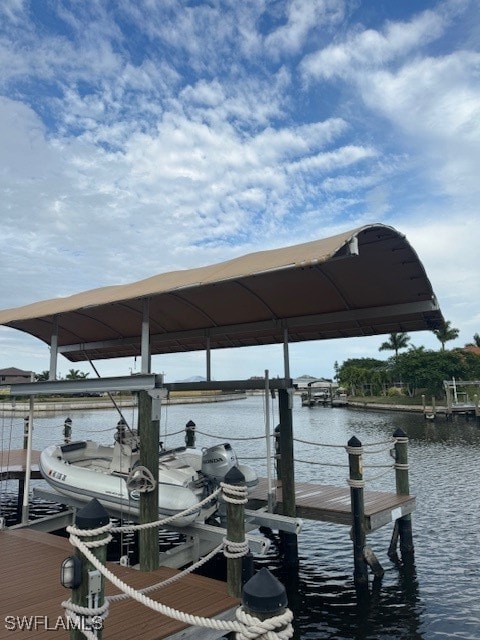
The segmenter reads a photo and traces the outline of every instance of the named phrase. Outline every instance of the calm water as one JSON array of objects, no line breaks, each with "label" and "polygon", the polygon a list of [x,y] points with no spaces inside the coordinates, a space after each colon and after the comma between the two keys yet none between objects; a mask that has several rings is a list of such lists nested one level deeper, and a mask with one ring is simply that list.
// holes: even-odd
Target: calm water
[{"label": "calm water", "polygon": [[[461,418],[451,424],[440,418],[436,423],[425,422],[422,416],[322,408],[303,409],[297,396],[293,415],[295,438],[342,446],[355,434],[364,444],[387,441],[397,427],[404,428],[410,439],[409,453],[411,490],[417,497],[417,509],[413,517],[415,564],[413,573],[408,574],[389,560],[386,552],[390,541],[391,525],[369,534],[368,541],[386,571],[381,584],[372,585],[369,599],[360,602],[353,586],[352,548],[347,527],[322,523],[305,522],[299,541],[300,569],[298,576],[289,576],[290,604],[295,613],[296,637],[304,639],[405,640],[430,640],[448,638],[475,640],[480,639],[480,566],[478,560],[480,545],[479,525],[480,491],[479,477],[480,427]],[[179,405],[163,409],[161,426],[162,438],[167,446],[183,445],[183,435],[165,436],[182,428],[190,418],[196,422],[198,430],[224,436],[226,440],[240,435],[249,438],[264,434],[264,411],[262,398],[258,396],[216,405]],[[325,463],[330,466],[296,464],[296,479],[344,486],[347,470],[347,459],[343,448],[317,447],[296,442],[295,458]],[[118,415],[113,411],[73,413],[73,438],[90,437],[110,442],[114,431],[103,431],[116,425]],[[366,488],[394,491],[393,471],[384,472],[384,468],[368,466],[389,464],[388,450],[365,456],[365,478],[374,478]],[[61,439],[64,415],[36,419],[33,446],[37,449]],[[23,420],[2,416],[0,444],[4,449],[21,447]],[[262,440],[232,442],[239,456],[265,456]],[[270,554],[256,563],[266,565],[285,581],[274,546]],[[266,464],[263,460],[244,460],[255,466],[260,476],[266,474]],[[199,434],[196,441],[199,446],[214,444],[219,440]],[[275,401],[271,405],[273,426],[279,421]],[[125,417],[133,423],[132,409],[125,409]],[[3,486],[3,501],[11,488]],[[39,505],[36,510],[49,510],[49,505]]]}]

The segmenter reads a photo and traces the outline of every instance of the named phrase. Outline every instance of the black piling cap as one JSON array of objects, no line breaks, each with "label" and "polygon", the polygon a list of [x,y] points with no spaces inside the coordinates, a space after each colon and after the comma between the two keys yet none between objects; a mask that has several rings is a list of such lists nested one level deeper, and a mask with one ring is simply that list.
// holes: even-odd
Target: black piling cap
[{"label": "black piling cap", "polygon": [[245,482],[245,477],[243,473],[239,470],[237,466],[233,466],[226,474],[224,478],[225,483],[232,485],[243,485]]},{"label": "black piling cap", "polygon": [[287,607],[288,602],[285,587],[273,576],[268,569],[264,567],[259,571],[244,585],[242,593],[242,603],[245,608],[254,613],[271,613],[274,615],[278,613],[283,609]]},{"label": "black piling cap", "polygon": [[85,506],[76,513],[75,524],[77,528],[85,530],[99,528],[109,523],[109,515],[101,503],[95,498],[94,498]]},{"label": "black piling cap", "polygon": [[359,439],[355,436],[353,436],[348,442],[348,446],[351,447],[361,447],[362,445]]},{"label": "black piling cap", "polygon": [[196,426],[196,424],[191,420],[189,420],[186,425],[187,428],[193,428],[193,430]]},{"label": "black piling cap", "polygon": [[397,428],[393,434],[393,437],[397,438],[400,437],[406,437],[407,435],[404,430],[399,427],[400,428]]}]

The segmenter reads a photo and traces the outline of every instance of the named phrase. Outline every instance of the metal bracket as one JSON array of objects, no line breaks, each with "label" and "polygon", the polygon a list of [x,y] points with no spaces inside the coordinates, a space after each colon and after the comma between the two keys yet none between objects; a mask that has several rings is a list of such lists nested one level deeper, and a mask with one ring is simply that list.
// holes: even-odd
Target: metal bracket
[{"label": "metal bracket", "polygon": [[152,398],[152,415],[151,417],[152,421],[159,421],[161,416],[161,405],[163,400],[167,397],[168,393],[167,389],[163,388],[155,388],[147,391],[148,395]]}]

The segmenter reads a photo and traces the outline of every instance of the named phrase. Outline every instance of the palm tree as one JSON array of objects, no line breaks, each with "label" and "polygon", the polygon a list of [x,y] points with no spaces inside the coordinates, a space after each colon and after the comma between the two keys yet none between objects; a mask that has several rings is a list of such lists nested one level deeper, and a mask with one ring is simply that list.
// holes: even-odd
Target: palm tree
[{"label": "palm tree", "polygon": [[403,348],[407,348],[410,338],[406,332],[395,332],[391,333],[388,341],[382,343],[380,347],[379,346],[379,351],[390,350],[395,351],[395,361],[399,360],[398,359],[398,351]]},{"label": "palm tree", "polygon": [[49,371],[47,370],[45,370],[38,374],[35,374],[35,377],[36,381],[48,381],[49,379]]},{"label": "palm tree", "polygon": [[79,371],[81,370],[70,369],[68,373],[65,377],[65,379],[70,380],[85,379],[90,374]]},{"label": "palm tree", "polygon": [[457,338],[459,334],[459,330],[451,326],[451,322],[446,320],[439,329],[432,331],[441,343],[441,350],[444,351],[446,342],[453,340]]},{"label": "palm tree", "polygon": [[465,346],[473,346],[480,347],[480,335],[479,333],[475,333],[473,337],[473,342],[471,343],[469,343]]}]

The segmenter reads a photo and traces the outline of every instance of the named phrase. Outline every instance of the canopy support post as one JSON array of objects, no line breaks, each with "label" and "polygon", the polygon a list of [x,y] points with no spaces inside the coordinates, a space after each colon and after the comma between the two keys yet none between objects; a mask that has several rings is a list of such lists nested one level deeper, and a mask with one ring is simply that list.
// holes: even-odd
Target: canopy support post
[{"label": "canopy support post", "polygon": [[141,373],[143,374],[150,373],[151,369],[150,339],[150,322],[149,315],[150,299],[146,297],[143,301],[143,314],[142,323],[141,346]]},{"label": "canopy support post", "polygon": [[58,345],[58,317],[59,316],[55,315],[53,320],[51,341],[50,344],[50,361],[49,376],[49,380],[56,380],[57,376]]},{"label": "canopy support post", "polygon": [[211,335],[207,334],[206,341],[206,379],[207,381],[211,381],[211,341],[210,336]]},{"label": "canopy support post", "polygon": [[[282,494],[282,514],[292,517],[296,517],[295,487],[294,468],[294,452],[293,429],[292,411],[293,405],[293,388],[287,389],[279,389],[278,393],[279,401],[279,434],[280,438],[279,447],[280,458],[277,464],[280,469],[281,486]],[[298,567],[298,550],[297,537],[295,533],[279,531],[283,554],[284,562],[287,566],[294,567]]]},{"label": "canopy support post", "polygon": [[289,354],[289,344],[288,329],[286,326],[284,329],[284,340],[283,344],[284,360],[284,375],[285,379],[290,379],[290,375]]}]

